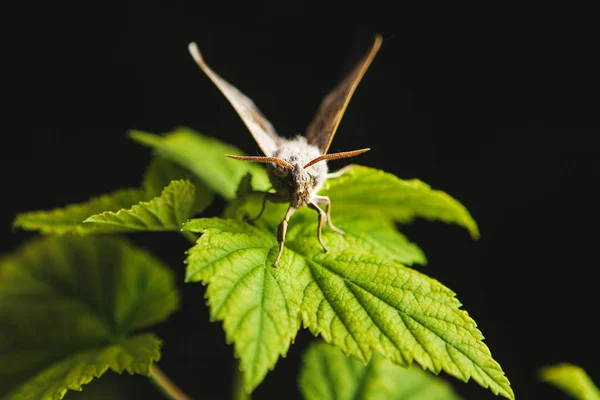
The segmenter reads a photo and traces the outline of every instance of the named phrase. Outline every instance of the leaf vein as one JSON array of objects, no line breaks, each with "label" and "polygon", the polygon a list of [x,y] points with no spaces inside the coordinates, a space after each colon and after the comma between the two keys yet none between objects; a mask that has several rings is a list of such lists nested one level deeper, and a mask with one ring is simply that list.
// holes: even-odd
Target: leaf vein
[{"label": "leaf vein", "polygon": [[[381,326],[377,324],[375,319],[371,313],[369,308],[361,301],[360,297],[355,295],[354,298],[360,303],[364,310],[370,318],[374,325],[378,328],[379,332],[389,340],[394,346],[398,351],[400,356],[404,361],[405,366],[410,364],[409,360],[407,360],[397,342],[392,336],[383,329],[387,326]],[[345,282],[346,286],[354,293],[352,286],[356,286],[357,288],[362,289],[361,287],[352,282]]]},{"label": "leaf vein", "polygon": [[288,300],[282,287],[281,288],[281,284],[279,281],[276,277],[272,275],[272,277],[275,282],[284,301],[287,324],[289,325],[291,314],[289,309]]},{"label": "leaf vein", "polygon": [[[245,251],[249,250],[258,249],[265,249],[265,246],[250,246],[248,247],[240,248],[229,252],[219,257],[210,260],[209,264],[215,264],[226,259],[230,258],[231,255]],[[195,275],[203,269],[203,265],[200,265],[196,268],[191,268],[193,264],[188,263],[188,267],[191,271],[191,274],[189,270],[187,274],[189,276]],[[255,266],[260,268],[260,265]]]},{"label": "leaf vein", "polygon": [[224,306],[226,305],[230,298],[237,288],[244,280],[245,278],[249,276],[259,268],[262,266],[260,265],[256,265],[250,269],[245,273],[239,277],[228,292],[218,308],[214,313],[215,315],[219,315]]},{"label": "leaf vein", "polygon": [[[136,214],[137,213],[132,212],[128,212],[127,215],[131,216],[132,218],[137,220],[140,224],[139,227],[133,226],[131,227],[134,228],[139,229],[143,229],[148,227],[147,223]],[[122,217],[115,215],[117,218],[121,223],[122,224],[127,226],[127,225]]]},{"label": "leaf vein", "polygon": [[[153,208],[149,206],[151,204],[147,203],[146,203],[144,207],[145,210],[156,219],[157,223],[157,225],[164,227],[168,226],[167,225],[163,219],[157,214]],[[168,204],[168,200],[166,198],[164,202]]]},{"label": "leaf vein", "polygon": [[234,335],[239,329],[244,321],[252,311],[253,311],[260,306],[256,304],[243,312],[235,327],[232,329],[231,334],[230,336],[234,337]]},{"label": "leaf vein", "polygon": [[[434,331],[430,329],[412,316],[406,315],[410,318],[423,327],[431,332],[446,343],[449,346],[465,356],[474,366],[478,368],[487,376],[494,382],[498,383],[495,378],[490,375],[487,371],[487,369],[482,366],[466,353],[461,349],[456,346],[452,343],[446,340]],[[464,343],[469,347],[481,353],[481,350],[467,343]],[[447,355],[450,352],[446,351]],[[488,355],[484,353],[485,357]],[[457,367],[459,365],[455,364]]]},{"label": "leaf vein", "polygon": [[[316,283],[327,302],[336,315],[338,319],[342,324],[357,346],[361,354],[363,359],[368,359],[367,354],[365,354],[354,334],[350,329],[346,321],[341,318],[341,314],[338,307],[336,302],[332,302],[327,296],[326,292],[320,284],[320,282],[314,275],[314,269],[311,268],[311,272],[313,276],[314,282]],[[318,266],[313,260],[308,260],[308,264],[311,266]],[[324,265],[318,264],[319,267],[324,268]],[[329,323],[333,323],[333,320]]]}]

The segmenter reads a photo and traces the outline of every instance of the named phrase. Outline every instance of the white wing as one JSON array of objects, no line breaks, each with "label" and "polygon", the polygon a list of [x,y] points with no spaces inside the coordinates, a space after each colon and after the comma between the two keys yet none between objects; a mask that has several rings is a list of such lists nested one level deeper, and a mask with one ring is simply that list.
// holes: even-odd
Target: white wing
[{"label": "white wing", "polygon": [[192,42],[189,45],[189,51],[196,62],[199,66],[219,89],[232,105],[243,121],[253,136],[258,145],[266,156],[272,156],[278,148],[279,137],[273,126],[265,117],[256,106],[254,102],[222,78],[209,67],[205,62],[196,44]]},{"label": "white wing", "polygon": [[377,34],[374,39],[373,45],[367,54],[365,54],[355,67],[338,86],[323,99],[313,120],[307,129],[306,136],[308,143],[316,146],[320,149],[322,154],[326,154],[348,104],[353,94],[359,83],[375,56],[381,45],[382,39],[381,35]]}]

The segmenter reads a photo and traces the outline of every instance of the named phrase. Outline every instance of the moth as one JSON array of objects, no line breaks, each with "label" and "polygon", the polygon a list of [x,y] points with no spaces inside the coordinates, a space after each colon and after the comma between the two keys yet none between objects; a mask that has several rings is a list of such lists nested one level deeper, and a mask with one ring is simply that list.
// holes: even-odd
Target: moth
[{"label": "moth", "polygon": [[[359,61],[338,86],[323,99],[314,118],[304,134],[290,139],[279,136],[272,125],[259,110],[254,102],[222,78],[207,65],[195,43],[189,43],[189,52],[198,65],[229,101],[247,127],[265,156],[240,156],[224,154],[231,159],[266,163],[268,175],[274,191],[265,194],[259,214],[250,221],[258,219],[263,214],[267,201],[289,203],[289,207],[278,227],[277,237],[279,249],[272,267],[277,267],[283,252],[288,223],[291,217],[298,208],[306,206],[318,212],[317,238],[324,251],[328,251],[322,239],[322,229],[326,221],[333,231],[343,235],[343,231],[334,226],[331,217],[331,202],[328,197],[317,195],[325,180],[337,174],[328,174],[327,160],[346,158],[366,152],[370,148],[327,154],[328,150],[352,95],[380,47],[383,38],[377,34],[370,49]],[[319,205],[324,205],[327,211],[323,211]]]}]

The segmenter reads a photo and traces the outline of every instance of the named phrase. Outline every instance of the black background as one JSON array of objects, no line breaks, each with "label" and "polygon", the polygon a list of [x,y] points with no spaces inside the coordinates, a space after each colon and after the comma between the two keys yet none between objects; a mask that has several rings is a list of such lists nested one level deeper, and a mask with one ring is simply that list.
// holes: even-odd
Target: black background
[{"label": "black background", "polygon": [[[10,230],[15,212],[57,207],[117,188],[138,185],[151,152],[127,139],[126,130],[134,128],[163,133],[180,124],[220,138],[254,154],[258,148],[230,105],[193,62],[185,46],[196,40],[211,67],[254,100],[283,136],[303,132],[321,99],[364,52],[376,31],[384,36],[383,45],[350,104],[330,151],[373,148],[354,162],[384,169],[403,178],[418,178],[454,196],[468,207],[481,228],[482,238],[474,242],[463,228],[420,220],[402,230],[425,250],[430,263],[422,270],[453,289],[485,335],[487,345],[508,376],[519,399],[559,399],[567,396],[536,380],[536,370],[545,364],[566,361],[581,365],[599,382],[597,320],[598,212],[596,190],[600,169],[600,152],[595,142],[599,131],[599,47],[590,10],[504,9],[412,9],[393,3],[331,4],[327,10],[321,3],[141,2],[121,2],[117,6],[3,1],[1,15],[1,94],[2,252],[7,252],[31,235]],[[195,398],[225,398],[229,393],[233,348],[226,344],[220,323],[210,323],[200,284],[183,285],[183,252],[189,243],[175,234],[141,234],[134,238],[176,269],[184,295],[182,310],[156,329],[165,342],[161,367]],[[303,329],[288,354],[255,392],[255,399],[298,397],[295,379],[300,357],[312,335]],[[466,384],[448,379],[468,399],[495,398],[473,382]],[[139,383],[130,398],[155,398],[152,390]]]}]

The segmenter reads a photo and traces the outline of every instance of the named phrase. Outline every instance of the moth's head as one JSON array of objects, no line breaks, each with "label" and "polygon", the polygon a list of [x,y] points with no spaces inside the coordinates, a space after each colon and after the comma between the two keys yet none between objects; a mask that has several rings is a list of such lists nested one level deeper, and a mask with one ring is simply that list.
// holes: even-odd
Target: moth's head
[{"label": "moth's head", "polygon": [[325,181],[328,170],[326,163],[318,163],[308,166],[299,157],[293,156],[288,159],[293,168],[289,172],[289,178],[287,182],[292,192],[296,192],[300,195],[304,194],[308,196]]},{"label": "moth's head", "polygon": [[296,155],[286,155],[286,157],[248,156],[225,155],[232,159],[268,163],[268,170],[271,180],[275,187],[282,188],[287,185],[291,191],[305,190],[303,188],[314,186],[324,181],[328,170],[326,163],[310,161],[310,165],[306,162],[304,158]]}]

